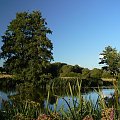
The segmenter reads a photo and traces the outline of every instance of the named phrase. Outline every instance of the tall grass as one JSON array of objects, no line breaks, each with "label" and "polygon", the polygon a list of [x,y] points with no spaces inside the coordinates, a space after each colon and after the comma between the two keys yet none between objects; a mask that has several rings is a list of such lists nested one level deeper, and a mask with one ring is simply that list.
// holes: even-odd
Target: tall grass
[{"label": "tall grass", "polygon": [[68,106],[68,111],[63,111],[63,110],[61,111],[62,115],[62,118],[68,120],[82,120],[87,116],[88,116],[96,120],[99,120],[101,118],[100,109],[96,106],[98,105],[93,104],[93,103],[90,99],[89,101],[84,99],[83,98],[81,94],[81,82],[80,84],[77,80],[77,84],[78,92],[77,96],[74,97],[72,88],[71,87],[70,83],[69,82],[69,87],[72,98],[72,104],[68,103],[70,102],[68,101],[67,100],[63,98],[66,103]]},{"label": "tall grass", "polygon": [[38,113],[41,113],[41,109],[39,108],[41,108],[39,103],[34,102],[34,101],[27,100],[23,101],[25,100],[21,101],[17,102],[18,103],[12,102],[12,103],[8,101],[3,101],[3,107],[2,109],[4,110],[3,115],[6,116],[6,119],[3,120],[18,120],[29,119],[29,120],[34,118],[38,118],[36,117],[40,114]]}]

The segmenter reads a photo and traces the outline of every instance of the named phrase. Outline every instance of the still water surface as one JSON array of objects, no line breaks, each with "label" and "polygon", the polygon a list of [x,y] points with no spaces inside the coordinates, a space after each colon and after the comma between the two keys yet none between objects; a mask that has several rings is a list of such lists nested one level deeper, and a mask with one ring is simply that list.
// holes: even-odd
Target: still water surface
[{"label": "still water surface", "polygon": [[[65,99],[68,103],[72,103],[72,97],[70,95],[66,95],[63,91],[63,95],[61,91],[61,94],[57,95],[60,97],[56,97],[58,98],[57,104],[57,108],[55,109],[59,110],[61,107],[61,105],[63,109],[64,107],[65,111],[68,107],[66,101],[65,103]],[[93,91],[89,91],[85,93],[82,93],[83,98],[87,99],[85,100],[89,100],[89,99],[93,101],[93,103],[96,103],[97,100],[99,95],[98,96],[97,92]],[[35,90],[33,94],[34,98],[31,98],[35,100],[36,99],[41,98],[43,102],[41,102],[45,105],[43,106],[46,107],[47,101],[47,93],[46,93],[42,91],[37,91],[37,95],[36,93]],[[16,93],[16,91],[12,91],[8,90],[10,91],[0,91],[0,107],[1,109],[2,101],[3,100],[9,100],[9,96],[15,95]],[[48,104],[49,104],[49,108],[53,110],[54,109],[55,101],[56,103],[56,98],[54,96],[51,96],[54,94],[50,95],[50,100]],[[107,89],[103,88],[105,89],[101,89],[102,93],[106,96],[110,96],[108,95],[114,94],[114,89],[110,88],[109,89],[105,88]],[[77,102],[78,100],[78,99],[75,95],[74,98]],[[57,96],[56,92],[55,95]]]},{"label": "still water surface", "polygon": [[[62,96],[58,98],[57,110],[61,109],[59,108],[64,108],[62,109],[67,110],[68,106],[66,102],[65,103],[65,99],[72,107],[73,103],[73,99],[72,96]],[[97,101],[99,96],[97,92],[93,91],[89,91],[86,93],[82,93],[82,97],[86,100],[91,100],[93,103],[94,105]],[[109,89],[111,88],[107,89],[109,88],[104,89],[106,88],[102,89],[101,91],[104,96],[111,97],[111,95],[115,94],[114,93],[114,89]],[[54,104],[49,104],[49,108],[53,110],[54,110]],[[79,100],[75,95],[74,97],[74,101],[80,102],[79,101]],[[46,106],[47,101],[44,101],[45,103]]]}]

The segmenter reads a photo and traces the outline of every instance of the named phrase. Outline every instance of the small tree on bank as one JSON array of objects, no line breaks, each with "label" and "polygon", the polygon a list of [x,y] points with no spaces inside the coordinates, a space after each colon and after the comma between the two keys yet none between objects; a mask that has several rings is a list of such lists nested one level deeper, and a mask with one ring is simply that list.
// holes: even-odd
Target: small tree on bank
[{"label": "small tree on bank", "polygon": [[101,67],[105,70],[110,72],[113,77],[118,77],[118,73],[120,72],[120,55],[119,51],[118,53],[116,49],[111,47],[112,46],[105,47],[105,51],[104,49],[103,52],[99,55],[102,55],[101,59],[100,57],[101,62],[100,60],[99,64],[103,64],[105,66]]},{"label": "small tree on bank", "polygon": [[53,32],[46,26],[47,24],[46,22],[39,11],[33,11],[32,13],[24,12],[18,13],[16,14],[16,18],[10,22],[10,24],[7,28],[6,32],[5,33],[2,37],[3,46],[1,48],[2,51],[0,55],[0,58],[4,58],[5,61],[4,64],[5,69],[10,73],[14,74],[23,80],[35,81],[39,81],[41,79],[41,75],[44,73],[47,66],[53,58],[52,53],[53,45],[49,39],[48,40],[47,34],[51,34]]}]

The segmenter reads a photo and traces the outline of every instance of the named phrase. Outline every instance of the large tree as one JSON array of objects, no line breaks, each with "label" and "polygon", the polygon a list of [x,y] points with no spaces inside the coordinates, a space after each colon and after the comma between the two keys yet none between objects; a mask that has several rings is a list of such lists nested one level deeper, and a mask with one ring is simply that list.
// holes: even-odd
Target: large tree
[{"label": "large tree", "polygon": [[103,51],[100,55],[101,55],[100,61],[101,60],[99,63],[99,64],[103,64],[104,65],[103,68],[104,69],[110,72],[113,76],[113,77],[117,76],[120,70],[120,53],[115,49],[117,48],[111,48],[113,47],[109,46],[104,48],[106,49],[104,50]]},{"label": "large tree", "polygon": [[5,69],[10,73],[15,74],[18,76],[19,74],[20,79],[27,80],[35,81],[36,80],[40,80],[43,73],[45,73],[45,69],[50,62],[53,58],[52,54],[53,44],[52,45],[51,40],[48,39],[47,34],[51,34],[53,32],[46,26],[47,24],[46,22],[39,11],[33,11],[32,13],[24,12],[18,13],[16,14],[16,18],[10,22],[5,33],[2,37],[3,46],[1,48],[2,52],[1,50],[0,58],[4,58],[5,61],[4,64]]}]

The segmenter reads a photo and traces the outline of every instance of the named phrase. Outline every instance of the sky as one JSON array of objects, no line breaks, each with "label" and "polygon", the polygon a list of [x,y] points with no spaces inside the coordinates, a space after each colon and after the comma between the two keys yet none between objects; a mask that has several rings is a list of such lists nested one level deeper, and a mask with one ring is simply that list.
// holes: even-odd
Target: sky
[{"label": "sky", "polygon": [[[0,36],[4,35],[4,33],[7,29],[7,27],[10,23],[15,17],[17,12],[25,12],[23,11],[31,12],[37,10],[39,10],[42,14],[43,18],[46,18],[47,23],[48,23],[47,27],[48,27],[53,31],[52,35],[49,35],[49,39],[52,41],[53,45],[53,53],[54,61],[52,62],[61,62],[73,65],[77,64],[82,67],[91,69],[95,68],[99,68],[102,66],[98,64],[99,62],[99,54],[109,45],[115,48],[119,51],[120,51],[120,0],[0,0]],[[2,38],[0,38],[0,48],[2,45]],[[3,60],[0,61],[0,66],[2,66],[3,62]]]}]

